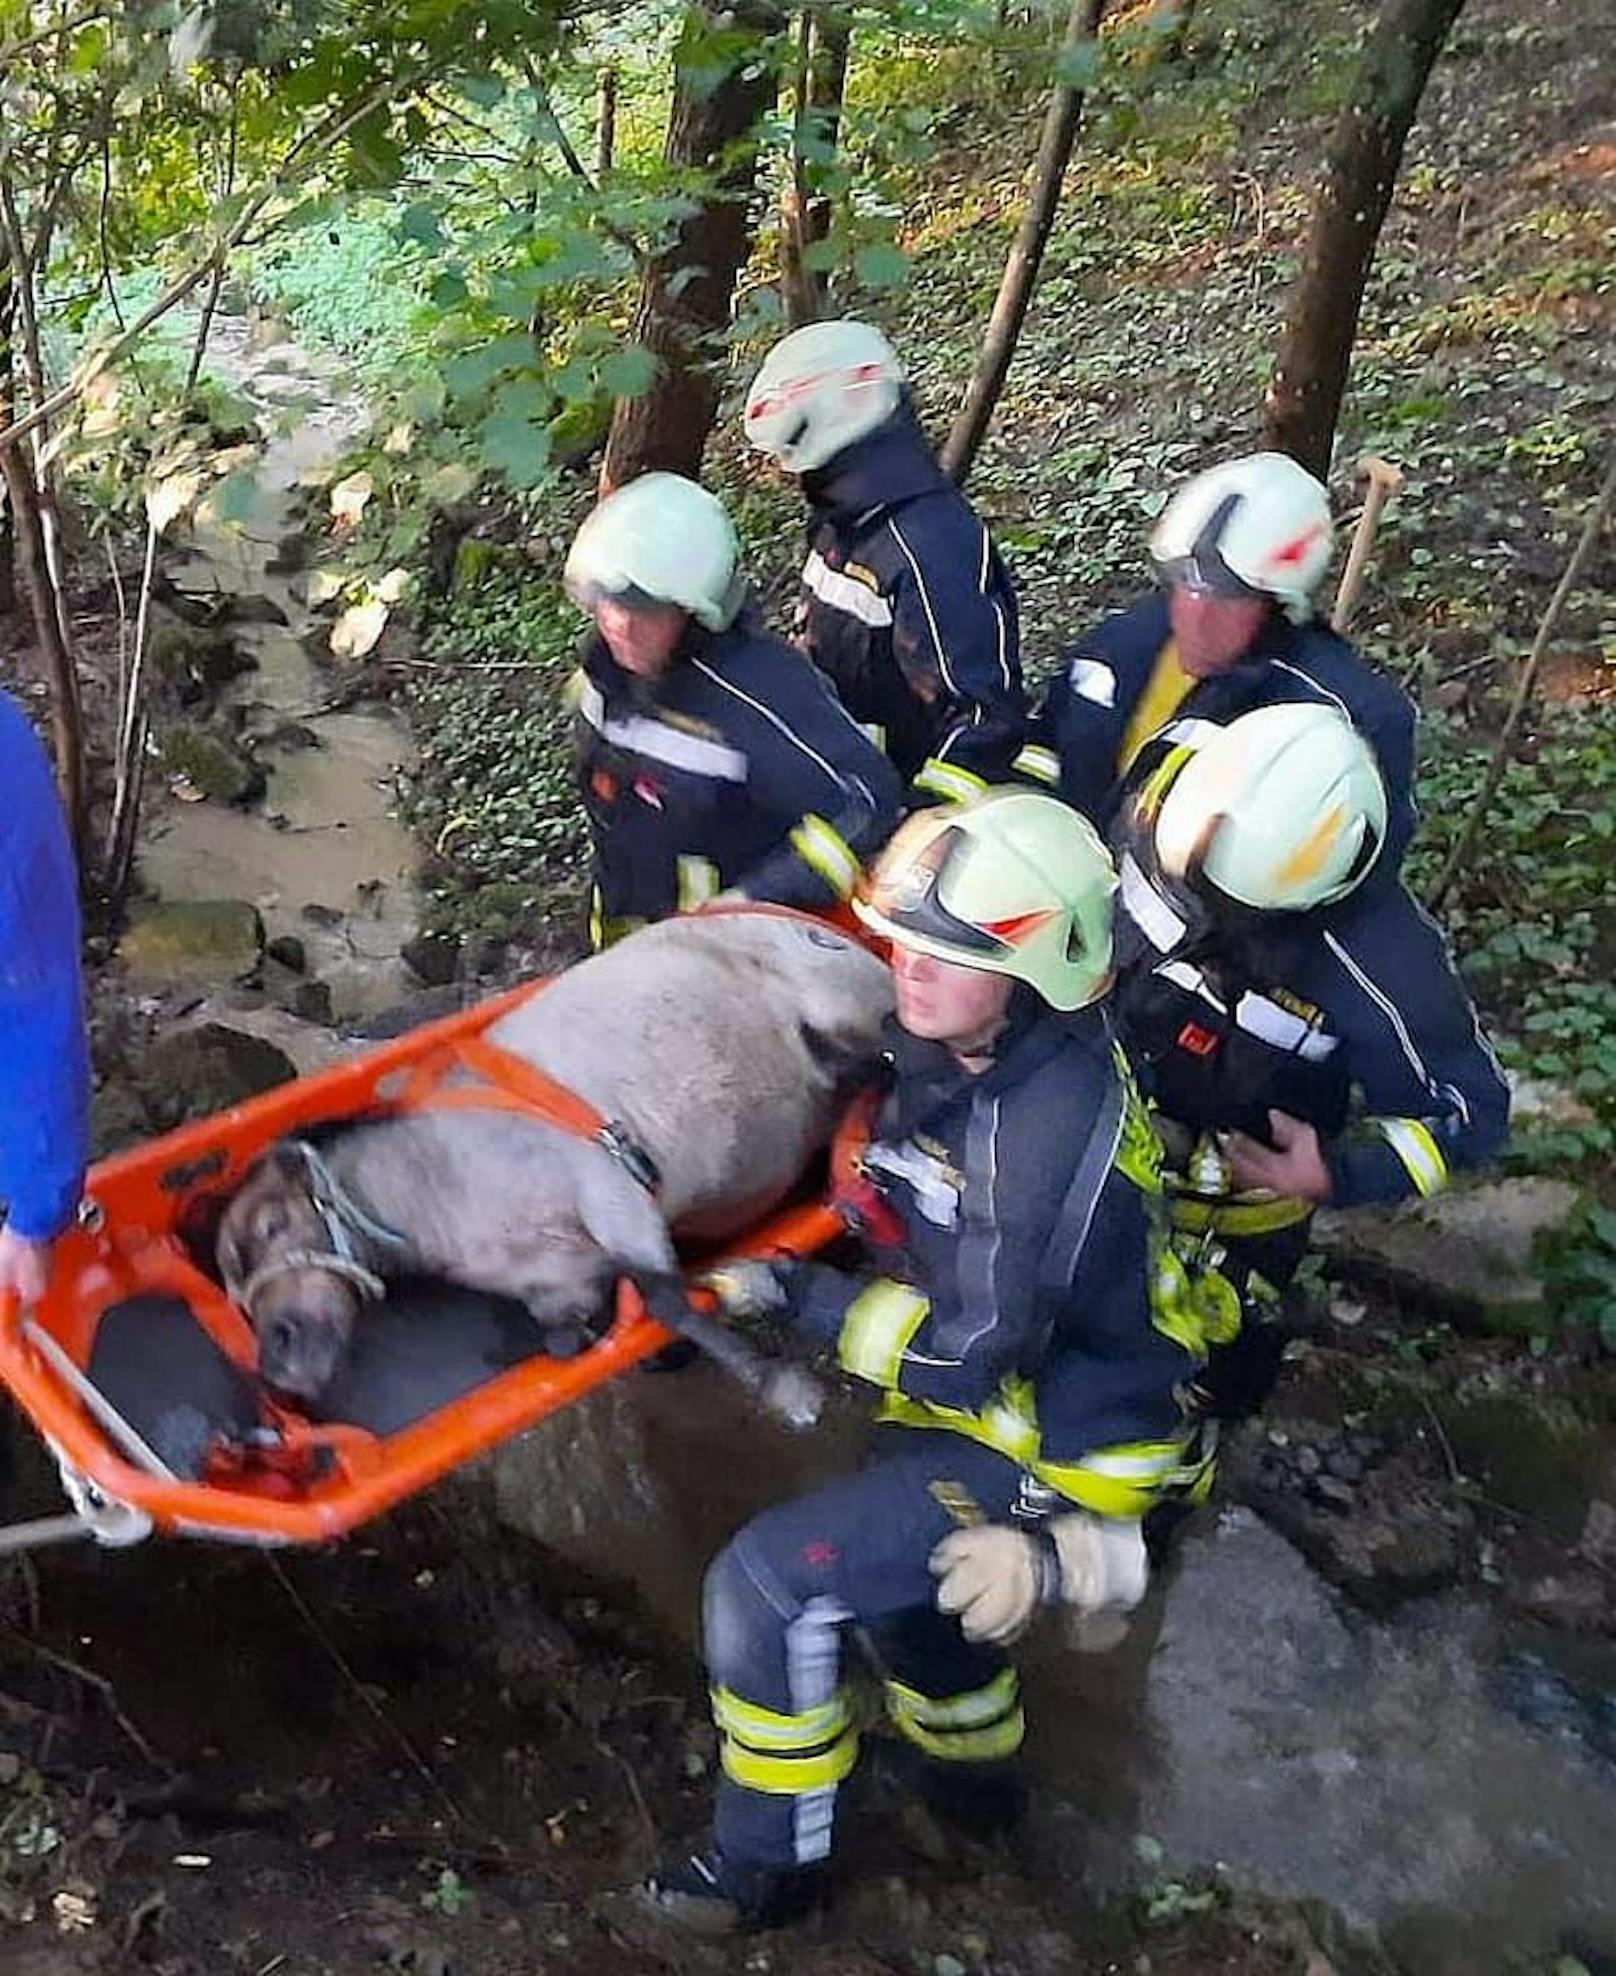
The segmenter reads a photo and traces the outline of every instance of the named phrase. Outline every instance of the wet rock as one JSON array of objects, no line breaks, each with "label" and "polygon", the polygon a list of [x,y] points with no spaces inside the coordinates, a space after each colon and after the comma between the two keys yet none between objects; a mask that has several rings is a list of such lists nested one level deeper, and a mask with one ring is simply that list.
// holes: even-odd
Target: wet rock
[{"label": "wet rock", "polygon": [[152,624],[147,659],[156,674],[170,687],[182,705],[193,705],[208,699],[235,678],[256,668],[256,661],[238,647],[228,626],[195,625],[175,616]]},{"label": "wet rock", "polygon": [[459,984],[446,984],[421,993],[384,1010],[357,1019],[348,1024],[349,1031],[357,1038],[373,1042],[393,1039],[422,1024],[459,1011],[467,1002]]},{"label": "wet rock", "polygon": [[150,1135],[151,1125],[143,1099],[132,1085],[120,1077],[111,1079],[93,1094],[90,1109],[90,1147],[92,1160],[100,1160],[139,1142]]},{"label": "wet rock", "polygon": [[131,983],[143,986],[208,986],[249,976],[259,967],[265,931],[255,906],[240,900],[187,900],[165,902],[140,909],[123,935],[117,949]]},{"label": "wet rock", "polygon": [[1537,1175],[1457,1188],[1431,1199],[1390,1210],[1323,1211],[1315,1220],[1315,1241],[1339,1272],[1413,1296],[1455,1318],[1493,1329],[1516,1330],[1528,1326],[1542,1307],[1543,1287],[1533,1262],[1539,1240],[1564,1228],[1578,1202],[1578,1188],[1566,1182]]},{"label": "wet rock", "polygon": [[307,968],[307,953],[304,941],[294,935],[283,934],[276,936],[268,941],[265,951],[270,958],[293,973],[302,974]]},{"label": "wet rock", "polygon": [[458,937],[444,933],[424,932],[404,942],[400,949],[401,957],[418,980],[426,987],[440,987],[455,981],[460,958],[461,944]]},{"label": "wet rock", "polygon": [[1526,1616],[1551,1627],[1577,1633],[1597,1633],[1609,1630],[1614,1614],[1610,1587],[1596,1571],[1574,1571],[1547,1574],[1531,1581],[1516,1592],[1512,1602]]},{"label": "wet rock", "polygon": [[301,909],[301,917],[310,924],[328,929],[341,926],[344,916],[341,910],[316,902],[308,902]]},{"label": "wet rock", "polygon": [[1596,1500],[1590,1504],[1578,1547],[1582,1554],[1593,1562],[1609,1567],[1616,1567],[1616,1505],[1603,1500]]},{"label": "wet rock", "polygon": [[303,1020],[328,1025],[334,1021],[332,991],[328,982],[315,979],[306,979],[296,984],[291,995],[289,1005],[292,1013]]},{"label": "wet rock", "polygon": [[160,738],[160,760],[165,774],[184,776],[196,789],[217,802],[246,805],[263,793],[267,781],[262,766],[230,741],[207,728],[182,721],[170,727]]},{"label": "wet rock", "polygon": [[1567,1404],[1517,1389],[1442,1402],[1442,1423],[1462,1472],[1475,1478],[1491,1501],[1535,1518],[1567,1546],[1578,1543],[1586,1527],[1591,1500],[1603,1490],[1616,1486],[1616,1458],[1606,1444],[1607,1436]]},{"label": "wet rock", "polygon": [[262,1038],[213,1022],[174,1031],[158,1039],[130,1069],[154,1128],[166,1130],[188,1119],[210,1115],[291,1080],[297,1073],[295,1063],[282,1051]]},{"label": "wet rock", "polygon": [[260,625],[287,626],[289,622],[288,614],[280,602],[267,595],[243,592],[231,594],[228,606],[228,620],[237,626]]}]

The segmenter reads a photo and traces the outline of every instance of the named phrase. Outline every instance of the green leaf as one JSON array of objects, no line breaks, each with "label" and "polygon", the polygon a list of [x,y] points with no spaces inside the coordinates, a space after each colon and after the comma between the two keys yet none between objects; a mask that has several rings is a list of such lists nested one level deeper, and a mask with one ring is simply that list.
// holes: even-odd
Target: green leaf
[{"label": "green leaf", "polygon": [[649,390],[658,372],[658,361],[653,352],[637,342],[615,352],[600,365],[599,375],[601,388],[614,396],[630,398],[639,397]]},{"label": "green leaf", "polygon": [[544,427],[508,413],[495,413],[483,422],[479,434],[482,458],[488,465],[501,473],[512,487],[519,490],[538,486],[546,478],[550,449],[550,434]]},{"label": "green leaf", "polygon": [[501,373],[530,366],[534,353],[532,339],[523,333],[503,336],[458,355],[443,367],[444,380],[451,397],[469,397],[486,388]]},{"label": "green leaf", "polygon": [[547,381],[530,376],[515,379],[500,385],[494,397],[494,412],[496,416],[516,419],[532,423],[547,420],[554,408],[554,395]]},{"label": "green leaf", "polygon": [[447,312],[459,307],[468,299],[470,291],[467,282],[459,272],[454,270],[446,270],[435,276],[429,290],[430,299],[437,309]]},{"label": "green leaf", "polygon": [[355,181],[370,188],[381,189],[394,185],[403,174],[403,154],[401,146],[392,135],[387,110],[383,108],[362,119],[349,134],[349,147]]},{"label": "green leaf", "polygon": [[424,481],[422,491],[427,499],[438,506],[450,506],[462,500],[476,487],[478,477],[473,469],[461,462],[449,462],[437,468]]},{"label": "green leaf", "polygon": [[400,239],[411,242],[431,251],[440,250],[447,242],[438,214],[432,206],[424,202],[417,202],[409,206],[398,223],[397,232]]},{"label": "green leaf", "polygon": [[854,271],[859,284],[872,289],[894,288],[903,285],[909,278],[910,266],[908,258],[899,248],[889,243],[873,243],[855,250]]},{"label": "green leaf", "polygon": [[461,78],[458,84],[459,93],[467,100],[480,107],[490,108],[500,103],[506,94],[506,83],[500,75],[493,72],[480,75],[469,75]]}]

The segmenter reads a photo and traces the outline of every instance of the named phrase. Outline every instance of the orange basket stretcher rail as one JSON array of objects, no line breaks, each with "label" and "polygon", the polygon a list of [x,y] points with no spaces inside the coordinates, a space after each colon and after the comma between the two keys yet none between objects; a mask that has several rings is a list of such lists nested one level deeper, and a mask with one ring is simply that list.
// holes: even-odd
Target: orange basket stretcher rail
[{"label": "orange basket stretcher rail", "polygon": [[[178,1298],[232,1363],[250,1374],[257,1354],[247,1321],[181,1238],[185,1215],[201,1197],[229,1195],[258,1156],[278,1140],[312,1127],[389,1108],[434,1059],[443,1061],[544,985],[541,980],[421,1027],[376,1049],[103,1161],[91,1170],[78,1223],[55,1244],[47,1292],[33,1311],[21,1314],[11,1294],[0,1295],[0,1380],[56,1456],[73,1515],[0,1531],[0,1551],[79,1534],[122,1545],[156,1532],[265,1546],[315,1544],[339,1537],[664,1348],[672,1334],[648,1317],[633,1288],[620,1286],[615,1321],[598,1342],[574,1358],[526,1358],[394,1432],[382,1435],[339,1423],[317,1424],[264,1399],[271,1426],[265,1450],[213,1465],[202,1480],[174,1475],[94,1388],[85,1372],[102,1315],[124,1299],[149,1294]],[[770,1214],[710,1257],[809,1255],[846,1232],[846,1224],[827,1199],[811,1199]],[[846,1173],[867,1131],[868,1105],[859,1105],[844,1120],[832,1156],[832,1175]],[[570,1095],[558,1087],[554,1097],[564,1114]]]}]

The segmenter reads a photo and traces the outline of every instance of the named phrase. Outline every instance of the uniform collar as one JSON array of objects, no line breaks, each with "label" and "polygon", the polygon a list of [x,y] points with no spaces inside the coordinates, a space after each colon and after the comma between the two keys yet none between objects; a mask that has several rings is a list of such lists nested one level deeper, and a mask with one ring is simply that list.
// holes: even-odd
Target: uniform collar
[{"label": "uniform collar", "polygon": [[839,452],[825,466],[802,475],[802,490],[817,514],[849,517],[900,504],[921,495],[949,488],[953,484],[940,466],[906,396],[896,412],[877,429]]}]

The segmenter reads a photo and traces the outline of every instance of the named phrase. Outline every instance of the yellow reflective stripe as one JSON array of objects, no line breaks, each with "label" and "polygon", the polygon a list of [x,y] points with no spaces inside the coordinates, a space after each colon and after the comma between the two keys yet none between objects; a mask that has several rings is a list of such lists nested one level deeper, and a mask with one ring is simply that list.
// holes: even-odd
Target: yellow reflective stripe
[{"label": "yellow reflective stripe", "polygon": [[709,1691],[714,1720],[720,1730],[734,1736],[755,1749],[814,1751],[843,1734],[851,1722],[846,1693],[840,1692],[828,1702],[797,1714],[777,1712],[747,1701],[730,1689],[719,1687]]},{"label": "yellow reflective stripe", "polygon": [[599,885],[591,888],[589,919],[589,936],[592,950],[598,952],[637,930],[646,923],[642,918],[631,916],[613,918],[605,914]]},{"label": "yellow reflective stripe", "polygon": [[1019,751],[1012,765],[1014,771],[1052,787],[1058,786],[1060,769],[1059,757],[1053,749],[1030,743]]},{"label": "yellow reflective stripe", "polygon": [[721,1745],[721,1764],[726,1775],[737,1784],[769,1795],[800,1795],[839,1783],[854,1768],[858,1753],[858,1735],[850,1727],[830,1746],[814,1753],[776,1754],[755,1751],[727,1735]]},{"label": "yellow reflective stripe", "polygon": [[721,887],[718,869],[709,859],[692,854],[679,854],[677,862],[678,907],[682,912],[716,897]]},{"label": "yellow reflective stripe", "polygon": [[1379,1118],[1371,1122],[1400,1159],[1421,1196],[1430,1196],[1442,1190],[1449,1180],[1447,1163],[1430,1130],[1420,1120],[1410,1119]]},{"label": "yellow reflective stripe", "polygon": [[1019,1700],[1019,1683],[1016,1669],[1008,1666],[983,1687],[948,1697],[931,1697],[890,1678],[885,1684],[888,1707],[894,1719],[937,1730],[978,1728],[998,1722]]},{"label": "yellow reflective stripe", "polygon": [[1164,1185],[1163,1146],[1149,1109],[1139,1090],[1130,1062],[1120,1046],[1113,1044],[1112,1055],[1123,1093],[1122,1128],[1112,1165],[1142,1191],[1154,1195],[1161,1193]]},{"label": "yellow reflective stripe", "polygon": [[790,841],[800,857],[823,879],[837,897],[848,898],[859,876],[860,868],[858,859],[843,837],[828,823],[817,815],[809,812],[790,834]]},{"label": "yellow reflective stripe", "polygon": [[845,1371],[883,1387],[895,1387],[902,1356],[929,1309],[929,1300],[912,1286],[882,1277],[860,1293],[847,1308],[838,1343],[838,1360]]},{"label": "yellow reflective stripe", "polygon": [[914,787],[941,796],[946,800],[964,802],[985,792],[988,786],[985,779],[971,771],[936,757],[929,757],[914,778]]},{"label": "yellow reflective stripe", "polygon": [[1260,1235],[1293,1226],[1311,1216],[1315,1205],[1301,1198],[1276,1195],[1262,1198],[1209,1201],[1178,1195],[1171,1200],[1170,1216],[1173,1227],[1182,1232],[1202,1233],[1209,1229],[1215,1234],[1231,1236]]},{"label": "yellow reflective stripe", "polygon": [[1155,1503],[1170,1486],[1184,1486],[1201,1467],[1185,1467],[1188,1437],[1178,1441],[1122,1444],[1091,1452],[1069,1464],[1038,1460],[1032,1467],[1037,1477],[1069,1499],[1102,1516],[1121,1518],[1139,1517]]},{"label": "yellow reflective stripe", "polygon": [[1011,1757],[1021,1748],[1025,1738],[1025,1715],[1019,1701],[999,1720],[979,1728],[950,1730],[931,1729],[908,1717],[894,1713],[893,1725],[905,1739],[928,1756],[942,1761],[983,1762]]}]

